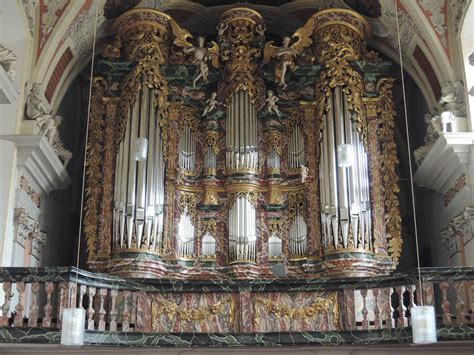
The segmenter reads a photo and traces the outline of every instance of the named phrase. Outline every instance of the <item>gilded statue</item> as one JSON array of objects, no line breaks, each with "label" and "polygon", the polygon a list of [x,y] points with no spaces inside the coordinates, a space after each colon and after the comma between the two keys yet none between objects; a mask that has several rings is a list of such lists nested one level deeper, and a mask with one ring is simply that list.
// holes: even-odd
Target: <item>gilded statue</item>
[{"label": "gilded statue", "polygon": [[300,180],[303,185],[308,179],[309,177],[309,168],[305,166],[302,164],[300,164]]},{"label": "gilded statue", "polygon": [[281,116],[281,113],[278,108],[277,104],[278,100],[279,100],[277,96],[275,96],[272,90],[268,90],[267,93],[266,103],[267,103],[266,109],[268,113],[272,114],[273,113],[277,115],[277,116]]},{"label": "gilded statue", "polygon": [[207,63],[208,59],[212,61],[213,66],[218,67],[217,57],[219,49],[217,43],[212,41],[212,47],[209,48],[205,47],[205,38],[201,36],[198,39],[198,45],[196,46],[191,45],[182,49],[184,53],[192,55],[192,59],[191,62],[197,67],[198,71],[197,75],[193,81],[193,87],[196,88],[196,85],[200,78],[204,83],[208,83],[209,68]]},{"label": "gilded statue", "polygon": [[205,107],[202,115],[203,117],[212,112],[215,108],[217,103],[218,103],[216,99],[217,95],[217,92],[212,92],[210,98],[205,101],[206,106]]},{"label": "gilded statue", "polygon": [[[303,49],[309,46],[312,42],[310,36],[313,31],[313,21],[310,20],[301,28],[296,31],[292,38],[289,37],[284,37],[280,48],[273,45],[273,41],[270,41],[265,44],[263,63],[268,64],[271,58],[275,58],[278,62],[275,66],[274,70],[275,78],[275,83],[283,89],[287,87],[285,79],[288,69],[294,71],[296,68],[295,60],[297,56],[302,53]],[[298,38],[298,40],[290,46],[292,39],[293,38]]]}]

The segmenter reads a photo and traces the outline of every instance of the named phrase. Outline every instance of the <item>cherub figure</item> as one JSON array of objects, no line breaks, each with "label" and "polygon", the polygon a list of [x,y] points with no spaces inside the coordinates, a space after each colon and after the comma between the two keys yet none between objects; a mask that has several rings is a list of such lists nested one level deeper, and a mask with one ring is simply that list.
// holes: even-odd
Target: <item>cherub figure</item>
[{"label": "cherub figure", "polygon": [[266,27],[262,24],[258,24],[255,29],[255,30],[259,36],[264,37],[265,37],[265,33]]},{"label": "cherub figure", "polygon": [[228,27],[228,23],[226,22],[220,22],[216,27],[217,32],[218,34],[218,38],[220,38],[224,33],[227,29]]},{"label": "cherub figure", "polygon": [[308,180],[309,176],[309,168],[304,166],[303,164],[300,164],[300,169],[301,183],[303,184]]},{"label": "cherub figure", "polygon": [[272,90],[268,90],[267,92],[267,96],[266,100],[267,104],[267,112],[271,114],[272,113],[276,114],[278,117],[281,116],[281,113],[278,108],[277,104],[278,100],[279,100],[277,96],[275,96]]},{"label": "cherub figure", "polygon": [[186,47],[182,50],[187,54],[192,54],[192,62],[198,69],[198,74],[193,81],[193,87],[195,88],[198,81],[202,78],[203,82],[208,84],[208,78],[209,68],[207,62],[211,57],[212,63],[215,67],[218,67],[217,59],[218,47],[217,43],[213,42],[213,47],[209,48],[209,49],[205,47],[205,38],[201,36],[198,39],[198,45],[196,46],[191,45]]},{"label": "cherub figure", "polygon": [[214,110],[216,106],[217,102],[216,98],[217,96],[217,92],[212,92],[210,98],[205,101],[206,105],[204,110],[202,116],[206,116],[206,115]]}]

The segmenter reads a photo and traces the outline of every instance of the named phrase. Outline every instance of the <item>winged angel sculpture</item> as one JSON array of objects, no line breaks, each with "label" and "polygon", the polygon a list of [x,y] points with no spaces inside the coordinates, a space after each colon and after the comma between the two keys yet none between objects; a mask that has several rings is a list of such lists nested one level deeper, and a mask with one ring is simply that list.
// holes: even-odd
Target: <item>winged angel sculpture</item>
[{"label": "winged angel sculpture", "polygon": [[194,37],[186,30],[182,28],[172,20],[171,24],[175,39],[173,43],[177,46],[183,48],[184,53],[191,56],[191,63],[196,66],[198,72],[193,81],[193,86],[196,90],[196,85],[199,80],[202,79],[204,83],[208,83],[209,65],[206,63],[210,60],[214,68],[219,68],[218,56],[219,52],[219,47],[217,43],[211,40],[211,47],[205,47],[205,37],[198,37],[198,44],[196,46],[188,42],[188,40]]},{"label": "winged angel sculpture", "polygon": [[[275,83],[283,89],[287,87],[285,80],[285,76],[288,70],[294,71],[296,68],[295,60],[297,56],[302,53],[305,48],[309,46],[312,42],[310,37],[313,31],[313,21],[308,21],[305,25],[297,30],[292,37],[284,37],[282,43],[281,47],[274,46],[272,41],[265,43],[264,52],[263,64],[268,64],[271,58],[275,58],[279,61],[275,66],[274,70],[275,76]],[[298,40],[290,46],[292,39],[297,39]]]}]

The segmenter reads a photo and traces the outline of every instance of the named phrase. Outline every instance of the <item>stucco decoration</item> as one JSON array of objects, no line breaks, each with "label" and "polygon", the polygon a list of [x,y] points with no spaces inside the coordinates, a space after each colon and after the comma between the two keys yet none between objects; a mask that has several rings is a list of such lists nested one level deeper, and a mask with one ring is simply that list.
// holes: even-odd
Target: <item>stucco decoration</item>
[{"label": "stucco decoration", "polygon": [[447,32],[447,14],[446,16],[447,7],[446,0],[418,0],[418,4],[429,21],[444,50],[449,58],[449,48]]},{"label": "stucco decoration", "polygon": [[21,3],[25,13],[25,15],[27,19],[30,36],[32,37],[34,36],[35,24],[35,14],[38,4],[39,0],[21,0]]},{"label": "stucco decoration", "polygon": [[461,250],[459,243],[463,243],[464,246],[470,242],[473,238],[474,209],[473,207],[467,206],[462,213],[456,216],[449,222],[449,226],[441,232],[441,238],[444,245],[448,248],[449,256],[451,257]]},{"label": "stucco decoration", "polygon": [[430,113],[425,114],[425,120],[427,127],[426,134],[424,140],[424,145],[416,149],[413,153],[416,164],[420,166],[425,158],[428,154],[431,149],[436,142],[438,138],[442,133],[442,126],[440,117],[436,113],[434,110]]},{"label": "stucco decoration", "polygon": [[[413,52],[416,46],[417,38],[422,37],[421,32],[411,17],[401,5],[398,5],[398,12],[400,32],[401,49],[404,60],[410,63],[410,56]],[[391,45],[392,48],[398,53],[399,50],[396,17],[396,11],[393,2],[390,1],[385,3],[383,10],[381,19],[387,28],[389,33],[387,39]]]},{"label": "stucco decoration", "polygon": [[28,240],[31,239],[31,255],[37,259],[39,259],[40,254],[41,250],[47,243],[47,234],[40,230],[38,221],[28,215],[25,208],[21,207],[15,209],[14,214],[14,229],[15,241],[20,245],[25,248]]},{"label": "stucco decoration", "polygon": [[466,107],[464,97],[464,85],[462,81],[450,82],[452,81],[448,81],[441,84],[441,96],[438,103],[441,106],[443,111],[450,111],[457,117],[462,117],[466,115]]},{"label": "stucco decoration", "polygon": [[11,80],[13,81],[15,77],[16,71],[15,66],[16,68],[17,57],[13,52],[13,51],[7,48],[2,44],[0,44],[0,66],[2,66]]},{"label": "stucco decoration", "polygon": [[467,6],[469,2],[468,0],[448,0],[448,4],[451,9],[452,14],[453,13],[454,33],[455,37],[459,32],[460,28],[462,19],[466,10],[467,10]]},{"label": "stucco decoration", "polygon": [[41,52],[49,37],[53,31],[54,27],[63,13],[68,4],[69,4],[70,0],[47,0],[49,1],[40,0],[39,7],[40,5],[40,26],[38,48],[37,54],[37,58],[40,56]]}]

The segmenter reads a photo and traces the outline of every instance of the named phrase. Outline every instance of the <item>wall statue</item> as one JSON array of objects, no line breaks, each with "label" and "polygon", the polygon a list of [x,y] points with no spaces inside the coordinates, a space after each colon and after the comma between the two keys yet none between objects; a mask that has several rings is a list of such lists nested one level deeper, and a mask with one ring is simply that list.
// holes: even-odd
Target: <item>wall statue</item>
[{"label": "wall statue", "polygon": [[440,117],[433,110],[431,114],[425,114],[425,121],[427,125],[427,129],[426,134],[424,140],[424,145],[416,149],[413,154],[416,162],[417,166],[420,166],[437,140],[439,136],[443,133],[442,125]]},{"label": "wall statue", "polygon": [[17,56],[9,49],[0,44],[0,65],[4,68],[7,73],[7,74],[12,81],[14,80],[16,73],[15,69],[17,60]]},{"label": "wall statue", "polygon": [[438,104],[442,107],[443,111],[450,111],[457,117],[462,117],[466,115],[465,101],[464,96],[464,85],[462,81],[450,82],[452,81],[447,81],[442,84],[441,89],[441,96],[438,102]]},{"label": "wall statue", "polygon": [[72,157],[72,153],[64,147],[58,131],[58,127],[62,121],[62,117],[57,115],[53,115],[51,108],[45,97],[43,88],[38,82],[32,85],[31,90],[27,89],[28,93],[26,101],[27,111],[27,119],[36,121],[34,133],[44,135],[60,158],[64,163],[65,168]]}]

